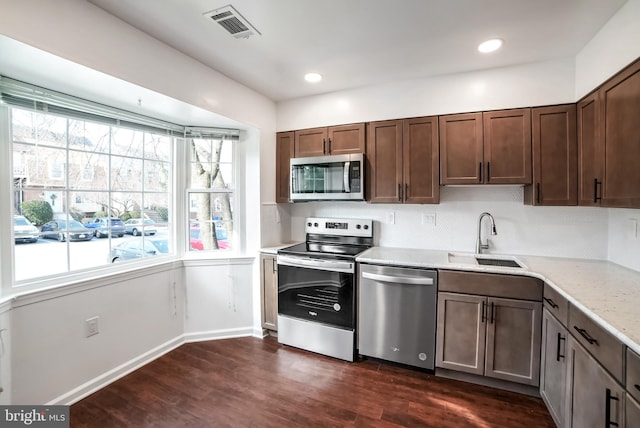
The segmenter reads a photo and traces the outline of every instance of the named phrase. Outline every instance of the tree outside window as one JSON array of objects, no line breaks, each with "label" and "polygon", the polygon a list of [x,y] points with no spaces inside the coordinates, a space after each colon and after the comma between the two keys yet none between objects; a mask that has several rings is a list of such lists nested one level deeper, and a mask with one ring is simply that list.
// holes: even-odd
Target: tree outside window
[{"label": "tree outside window", "polygon": [[233,144],[231,140],[219,139],[204,139],[192,138],[188,140],[190,148],[190,188],[189,195],[190,251],[231,250],[233,245],[232,241],[234,224],[233,219],[234,184],[233,177]]}]

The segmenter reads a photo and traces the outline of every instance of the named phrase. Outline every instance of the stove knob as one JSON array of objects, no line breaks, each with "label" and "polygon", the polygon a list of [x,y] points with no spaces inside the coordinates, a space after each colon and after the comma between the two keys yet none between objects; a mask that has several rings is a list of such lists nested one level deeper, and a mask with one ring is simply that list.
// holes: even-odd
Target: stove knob
[{"label": "stove knob", "polygon": [[367,230],[369,229],[369,226],[368,225],[364,225],[364,229]]},{"label": "stove knob", "polygon": [[314,227],[318,227],[320,225],[317,223],[318,222],[314,223]]},{"label": "stove knob", "polygon": [[356,229],[361,229],[361,225],[359,224],[357,224],[356,227]]},{"label": "stove knob", "polygon": [[309,221],[307,224],[308,227],[311,227],[312,225],[311,221],[310,223]]}]

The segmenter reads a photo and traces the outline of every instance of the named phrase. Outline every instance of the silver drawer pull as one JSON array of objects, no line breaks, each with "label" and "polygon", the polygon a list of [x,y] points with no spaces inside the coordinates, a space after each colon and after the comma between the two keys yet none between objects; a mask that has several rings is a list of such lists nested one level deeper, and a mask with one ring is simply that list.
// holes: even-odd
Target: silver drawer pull
[{"label": "silver drawer pull", "polygon": [[600,346],[599,345],[598,341],[590,336],[586,330],[578,327],[579,326],[574,326],[574,328],[588,343],[592,345],[594,344],[598,346]]}]

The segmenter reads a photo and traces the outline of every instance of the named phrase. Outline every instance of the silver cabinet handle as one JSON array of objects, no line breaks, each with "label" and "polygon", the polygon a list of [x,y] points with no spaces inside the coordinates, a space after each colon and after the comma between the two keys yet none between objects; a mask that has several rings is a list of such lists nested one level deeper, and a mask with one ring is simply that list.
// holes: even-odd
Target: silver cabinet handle
[{"label": "silver cabinet handle", "polygon": [[376,281],[392,283],[406,284],[413,285],[434,285],[434,279],[432,278],[408,277],[398,276],[391,276],[382,274],[378,274],[366,272],[362,272],[362,277],[366,279],[370,279]]}]

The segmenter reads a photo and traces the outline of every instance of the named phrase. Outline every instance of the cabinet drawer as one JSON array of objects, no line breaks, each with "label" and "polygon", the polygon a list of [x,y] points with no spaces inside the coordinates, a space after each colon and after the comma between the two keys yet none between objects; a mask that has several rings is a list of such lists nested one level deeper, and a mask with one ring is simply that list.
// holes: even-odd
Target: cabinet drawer
[{"label": "cabinet drawer", "polygon": [[570,303],[569,308],[569,321],[568,328],[573,337],[586,348],[585,349],[594,356],[605,369],[611,373],[620,384],[624,384],[623,368],[624,346],[618,340],[580,310]]},{"label": "cabinet drawer", "polygon": [[545,282],[544,287],[543,299],[544,307],[559,320],[562,324],[566,326],[568,321],[568,301],[557,291],[546,283]]},{"label": "cabinet drawer", "polygon": [[441,270],[439,273],[439,279],[438,290],[442,291],[498,297],[537,301],[541,301],[543,290],[542,281],[533,277],[499,274]]},{"label": "cabinet drawer", "polygon": [[639,355],[627,348],[626,353],[627,368],[626,369],[626,389],[636,400],[640,401],[640,355]]}]

